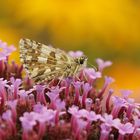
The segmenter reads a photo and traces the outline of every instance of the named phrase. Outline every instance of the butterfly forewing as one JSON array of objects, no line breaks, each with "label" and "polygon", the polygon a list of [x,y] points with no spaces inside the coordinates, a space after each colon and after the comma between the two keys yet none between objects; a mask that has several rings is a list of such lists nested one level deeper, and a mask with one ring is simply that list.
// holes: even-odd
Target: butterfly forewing
[{"label": "butterfly forewing", "polygon": [[40,83],[47,80],[50,80],[56,77],[57,78],[63,75],[64,71],[66,70],[67,64],[71,63],[75,63],[74,62],[73,58],[68,55],[63,51],[59,49],[56,49],[32,40],[28,39],[21,39],[19,44],[20,48],[20,57],[21,61],[23,64],[23,66],[26,70],[29,75],[36,83]]}]

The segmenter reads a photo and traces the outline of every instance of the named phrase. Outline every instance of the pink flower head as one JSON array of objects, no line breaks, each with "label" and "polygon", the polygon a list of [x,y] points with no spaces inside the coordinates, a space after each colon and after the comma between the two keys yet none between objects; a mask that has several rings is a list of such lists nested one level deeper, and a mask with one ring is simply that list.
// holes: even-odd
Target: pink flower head
[{"label": "pink flower head", "polygon": [[79,127],[81,130],[85,128],[86,128],[86,126],[88,122],[83,120],[84,119],[78,119],[78,123]]},{"label": "pink flower head", "polygon": [[107,98],[106,99],[106,108],[107,114],[110,110],[110,100],[112,95],[114,91],[113,89],[109,89]]},{"label": "pink flower head", "polygon": [[100,114],[96,114],[94,111],[90,111],[87,117],[87,118],[90,122],[100,120],[100,121],[104,121],[104,119]]},{"label": "pink flower head", "polygon": [[100,78],[101,78],[101,73],[100,72],[96,72],[95,69],[91,68],[85,68],[84,71],[86,77],[87,75],[87,78],[95,80],[95,79]]},{"label": "pink flower head", "polygon": [[54,124],[56,113],[57,112],[51,109],[47,109],[47,111],[45,108],[44,111],[43,109],[41,113],[38,113],[37,121],[39,122],[38,137],[39,135],[40,139],[44,136],[46,129],[46,125],[54,125]]},{"label": "pink flower head", "polygon": [[51,91],[46,93],[46,94],[50,99],[51,101],[55,101],[59,96],[59,94],[61,91],[57,86],[55,90],[55,88],[53,89],[51,89]]},{"label": "pink flower head", "polygon": [[123,99],[119,97],[115,96],[114,97],[113,95],[112,100],[115,106],[124,106],[125,108],[126,104],[125,105],[126,101]]},{"label": "pink flower head", "polygon": [[55,111],[51,109],[47,109],[46,112],[44,109],[44,112],[38,113],[37,117],[38,116],[36,119],[37,120],[40,122],[44,122],[42,123],[46,122],[51,123],[54,118],[56,114],[56,111]]},{"label": "pink flower head", "polygon": [[105,68],[112,65],[112,62],[110,61],[105,61],[99,58],[97,59],[96,60],[97,65],[98,63],[98,68],[100,72],[102,72],[104,68]]},{"label": "pink flower head", "polygon": [[53,87],[50,89],[52,93],[53,92],[55,94],[59,94],[62,90],[66,88],[67,87],[63,87],[55,86],[57,87]]},{"label": "pink flower head", "polygon": [[112,114],[114,118],[118,117],[119,113],[119,111],[120,111],[122,107],[127,108],[126,101],[123,99],[119,97],[115,96],[113,96],[112,99],[113,103],[113,107],[112,111],[111,115]]},{"label": "pink flower head", "polygon": [[[61,87],[60,89],[58,86],[57,87],[53,87],[50,92],[47,92],[46,95],[50,98],[50,108],[55,109],[58,107],[59,108],[59,107],[61,108],[63,106],[64,107],[65,104],[63,102],[60,102],[60,100],[57,100],[57,99],[59,99],[59,94],[62,90],[65,89],[65,87]],[[59,105],[56,104],[59,103]],[[58,101],[56,102],[56,100]],[[60,107],[61,106],[61,107]]]},{"label": "pink flower head", "polygon": [[50,99],[52,101],[56,100],[58,97],[60,92],[64,89],[66,88],[64,87],[60,87],[60,89],[57,85],[57,87],[53,87],[50,89],[51,91],[46,93],[46,94]]},{"label": "pink flower head", "polygon": [[[27,75],[26,76],[22,75],[23,66],[18,64],[14,61],[9,62],[11,61],[8,59],[9,55],[16,49],[12,46],[8,47],[6,43],[0,41],[0,115],[0,140],[9,140],[13,139],[34,140],[51,139],[68,140],[72,139],[79,140],[88,140],[95,139],[106,140],[110,139],[111,140],[116,139],[120,140],[127,139],[139,139],[140,135],[140,103],[135,103],[134,99],[127,97],[131,94],[131,90],[121,90],[122,97],[118,97],[116,96],[112,97],[112,93],[116,92],[110,88],[110,84],[115,81],[113,78],[106,76],[104,81],[102,75],[102,71],[113,63],[109,61],[104,61],[98,58],[96,60],[98,67],[98,72],[92,67],[85,66],[81,68],[77,74],[69,77],[64,74],[65,76],[62,75],[62,80],[60,77],[60,82],[56,85],[56,77],[50,81],[45,82],[40,85],[36,84],[32,78]],[[75,52],[70,51],[69,54],[73,59],[83,56],[83,52],[79,51]],[[101,89],[98,88],[102,82],[98,86],[98,78],[102,78],[103,84]],[[47,55],[45,49],[43,47],[44,56]],[[36,48],[32,48],[29,51],[33,52],[37,50],[31,50]],[[32,41],[30,42],[34,44],[36,42]],[[73,64],[73,70],[75,67]]]},{"label": "pink flower head", "polygon": [[93,100],[90,98],[86,98],[85,103],[85,108],[90,111],[93,103]]},{"label": "pink flower head", "polygon": [[20,120],[22,124],[22,126],[24,130],[25,131],[29,131],[33,130],[33,127],[38,123],[36,121],[38,117],[38,114],[34,112],[29,112],[31,113],[25,112],[21,118],[20,116]]},{"label": "pink flower head", "polygon": [[134,130],[134,128],[132,124],[128,122],[129,123],[124,124],[120,124],[118,128],[119,129],[119,133],[122,135],[128,134],[132,134]]},{"label": "pink flower head", "polygon": [[115,80],[111,77],[105,76],[105,84],[108,85],[114,82]]},{"label": "pink flower head", "polygon": [[2,115],[2,119],[6,121],[8,126],[7,128],[9,133],[14,136],[16,133],[16,125],[14,121],[13,123],[13,117],[12,119],[13,115],[11,110],[9,110],[5,111]]},{"label": "pink flower head", "polygon": [[92,88],[92,86],[88,83],[84,83],[83,86],[83,94],[86,94],[87,96],[87,94]]},{"label": "pink flower head", "polygon": [[103,123],[102,125],[101,123],[101,133],[100,140],[108,140],[109,136],[109,134],[112,129],[111,127]]},{"label": "pink flower head", "polygon": [[45,87],[44,87],[41,85],[36,85],[37,97],[37,102],[40,102],[46,105],[47,103],[46,102],[45,95],[44,90],[45,92]]},{"label": "pink flower head", "polygon": [[89,112],[85,109],[80,109],[78,112],[77,117],[80,118],[87,118],[89,114]]},{"label": "pink flower head", "polygon": [[140,119],[139,118],[135,116],[134,119],[134,124],[135,128],[139,128],[140,126]]},{"label": "pink flower head", "polygon": [[75,82],[73,82],[73,86],[75,87],[75,97],[74,104],[76,104],[77,105],[80,99],[80,90],[82,86],[84,83],[85,82],[77,81]]},{"label": "pink flower head", "polygon": [[38,113],[43,113],[47,111],[47,107],[38,102],[38,103],[34,105],[33,110]]},{"label": "pink flower head", "polygon": [[75,58],[80,57],[84,54],[83,53],[82,51],[74,51],[76,52],[72,51],[68,51],[70,52],[68,54],[73,57]]},{"label": "pink flower head", "polygon": [[109,115],[105,113],[104,116],[104,120],[105,118],[104,122],[106,126],[108,126],[118,128],[118,127],[120,124],[120,119],[117,118],[115,119],[114,120],[112,115]]},{"label": "pink flower head", "polygon": [[60,99],[56,99],[55,104],[56,102],[56,109],[59,110],[65,110],[66,109],[65,106],[66,105],[65,101],[63,101]]},{"label": "pink flower head", "polygon": [[26,105],[28,97],[28,95],[26,91],[24,90],[20,90],[18,94],[19,96],[19,100],[18,98],[19,104]]},{"label": "pink flower head", "polygon": [[86,128],[88,124],[88,122],[82,119],[76,118],[75,121],[75,125],[74,125],[72,130],[73,132],[74,139],[80,140],[84,138],[82,138],[83,134],[87,133],[86,132]]},{"label": "pink flower head", "polygon": [[99,93],[98,96],[98,98],[101,98],[105,92],[108,86],[113,82],[114,82],[114,79],[111,77],[105,76],[105,81],[103,87]]},{"label": "pink flower head", "polygon": [[20,86],[22,82],[22,80],[20,79],[14,79],[14,77],[11,77],[10,80],[12,84],[10,90],[11,88],[11,92],[13,92],[13,96],[15,100],[18,96],[18,93]]},{"label": "pink flower head", "polygon": [[11,110],[8,110],[2,114],[2,118],[5,120],[12,120],[12,114]]},{"label": "pink flower head", "polygon": [[8,82],[6,82],[1,79],[0,82],[0,92],[1,102],[1,106],[3,106],[5,104],[6,100],[7,96],[6,98],[7,92],[5,87],[7,84],[6,83]]},{"label": "pink flower head", "polygon": [[8,43],[2,42],[0,39],[0,60],[5,60],[7,56],[9,56],[12,52],[16,50],[16,48],[12,45],[8,47],[7,44]]},{"label": "pink flower head", "polygon": [[7,104],[11,109],[13,116],[13,120],[16,121],[17,115],[16,109],[17,105],[17,101],[19,100],[10,100],[12,101],[7,101]]},{"label": "pink flower head", "polygon": [[74,105],[68,109],[68,112],[73,115],[76,116],[78,113],[79,107],[78,106],[74,106]]},{"label": "pink flower head", "polygon": [[133,93],[132,92],[131,90],[120,90],[120,91],[122,94],[123,98],[128,99],[128,96]]},{"label": "pink flower head", "polygon": [[85,83],[84,85],[83,83],[83,92],[82,101],[82,105],[85,106],[86,104],[86,100],[89,92],[92,88],[92,87],[89,83]]}]

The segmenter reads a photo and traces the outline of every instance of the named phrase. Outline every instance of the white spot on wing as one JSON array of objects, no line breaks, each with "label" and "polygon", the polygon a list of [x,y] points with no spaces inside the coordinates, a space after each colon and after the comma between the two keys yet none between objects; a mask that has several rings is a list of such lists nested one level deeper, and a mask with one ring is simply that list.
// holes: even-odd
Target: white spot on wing
[{"label": "white spot on wing", "polygon": [[51,68],[50,70],[48,67],[44,73],[48,73],[51,72]]},{"label": "white spot on wing", "polygon": [[35,49],[39,46],[35,43],[34,42],[32,48]]},{"label": "white spot on wing", "polygon": [[31,60],[32,58],[32,56],[26,56],[26,60]]},{"label": "white spot on wing", "polygon": [[38,73],[38,68],[34,68],[31,74],[31,77],[35,77]]},{"label": "white spot on wing", "polygon": [[42,63],[46,63],[47,62],[47,58],[42,57],[38,57],[38,62]]}]

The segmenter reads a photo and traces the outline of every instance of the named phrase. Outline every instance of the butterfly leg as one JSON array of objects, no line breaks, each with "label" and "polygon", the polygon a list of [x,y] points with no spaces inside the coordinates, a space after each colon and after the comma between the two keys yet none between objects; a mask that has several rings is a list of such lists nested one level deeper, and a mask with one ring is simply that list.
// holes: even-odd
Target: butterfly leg
[{"label": "butterfly leg", "polygon": [[76,65],[75,71],[74,69],[73,75],[77,75],[76,74],[79,68],[79,64],[77,67]]},{"label": "butterfly leg", "polygon": [[83,75],[86,80],[87,82],[88,80],[84,71],[83,70]]},{"label": "butterfly leg", "polygon": [[65,71],[62,76],[59,78],[59,82],[57,83],[57,87],[59,85],[67,73]]},{"label": "butterfly leg", "polygon": [[79,80],[77,81],[81,81],[79,77],[76,75],[74,76]]}]

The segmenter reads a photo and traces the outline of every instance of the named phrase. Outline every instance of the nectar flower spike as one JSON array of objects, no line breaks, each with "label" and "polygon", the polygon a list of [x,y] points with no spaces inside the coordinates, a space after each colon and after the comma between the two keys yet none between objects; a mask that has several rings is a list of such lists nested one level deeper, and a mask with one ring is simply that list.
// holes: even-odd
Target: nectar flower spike
[{"label": "nectar flower spike", "polygon": [[[116,91],[111,89],[110,84],[114,81],[112,77],[106,76],[102,88],[98,88],[99,82],[99,78],[103,79],[104,76],[102,72],[106,67],[110,66],[112,62],[99,59],[96,60],[98,67],[98,72],[92,67],[86,66],[87,58],[81,51],[67,53],[59,49],[56,49],[28,39],[20,39],[20,55],[23,66],[19,66],[15,61],[9,62],[8,57],[14,49],[7,48],[7,44],[0,41],[0,48],[4,48],[0,52],[0,140],[41,140],[45,139],[54,140],[58,139],[61,140],[110,140],[119,139],[117,140],[130,139],[136,140],[140,138],[140,104],[135,102],[135,100],[129,97],[131,90],[121,90],[120,93],[123,97],[113,96]],[[25,68],[27,75],[21,73]]]}]

